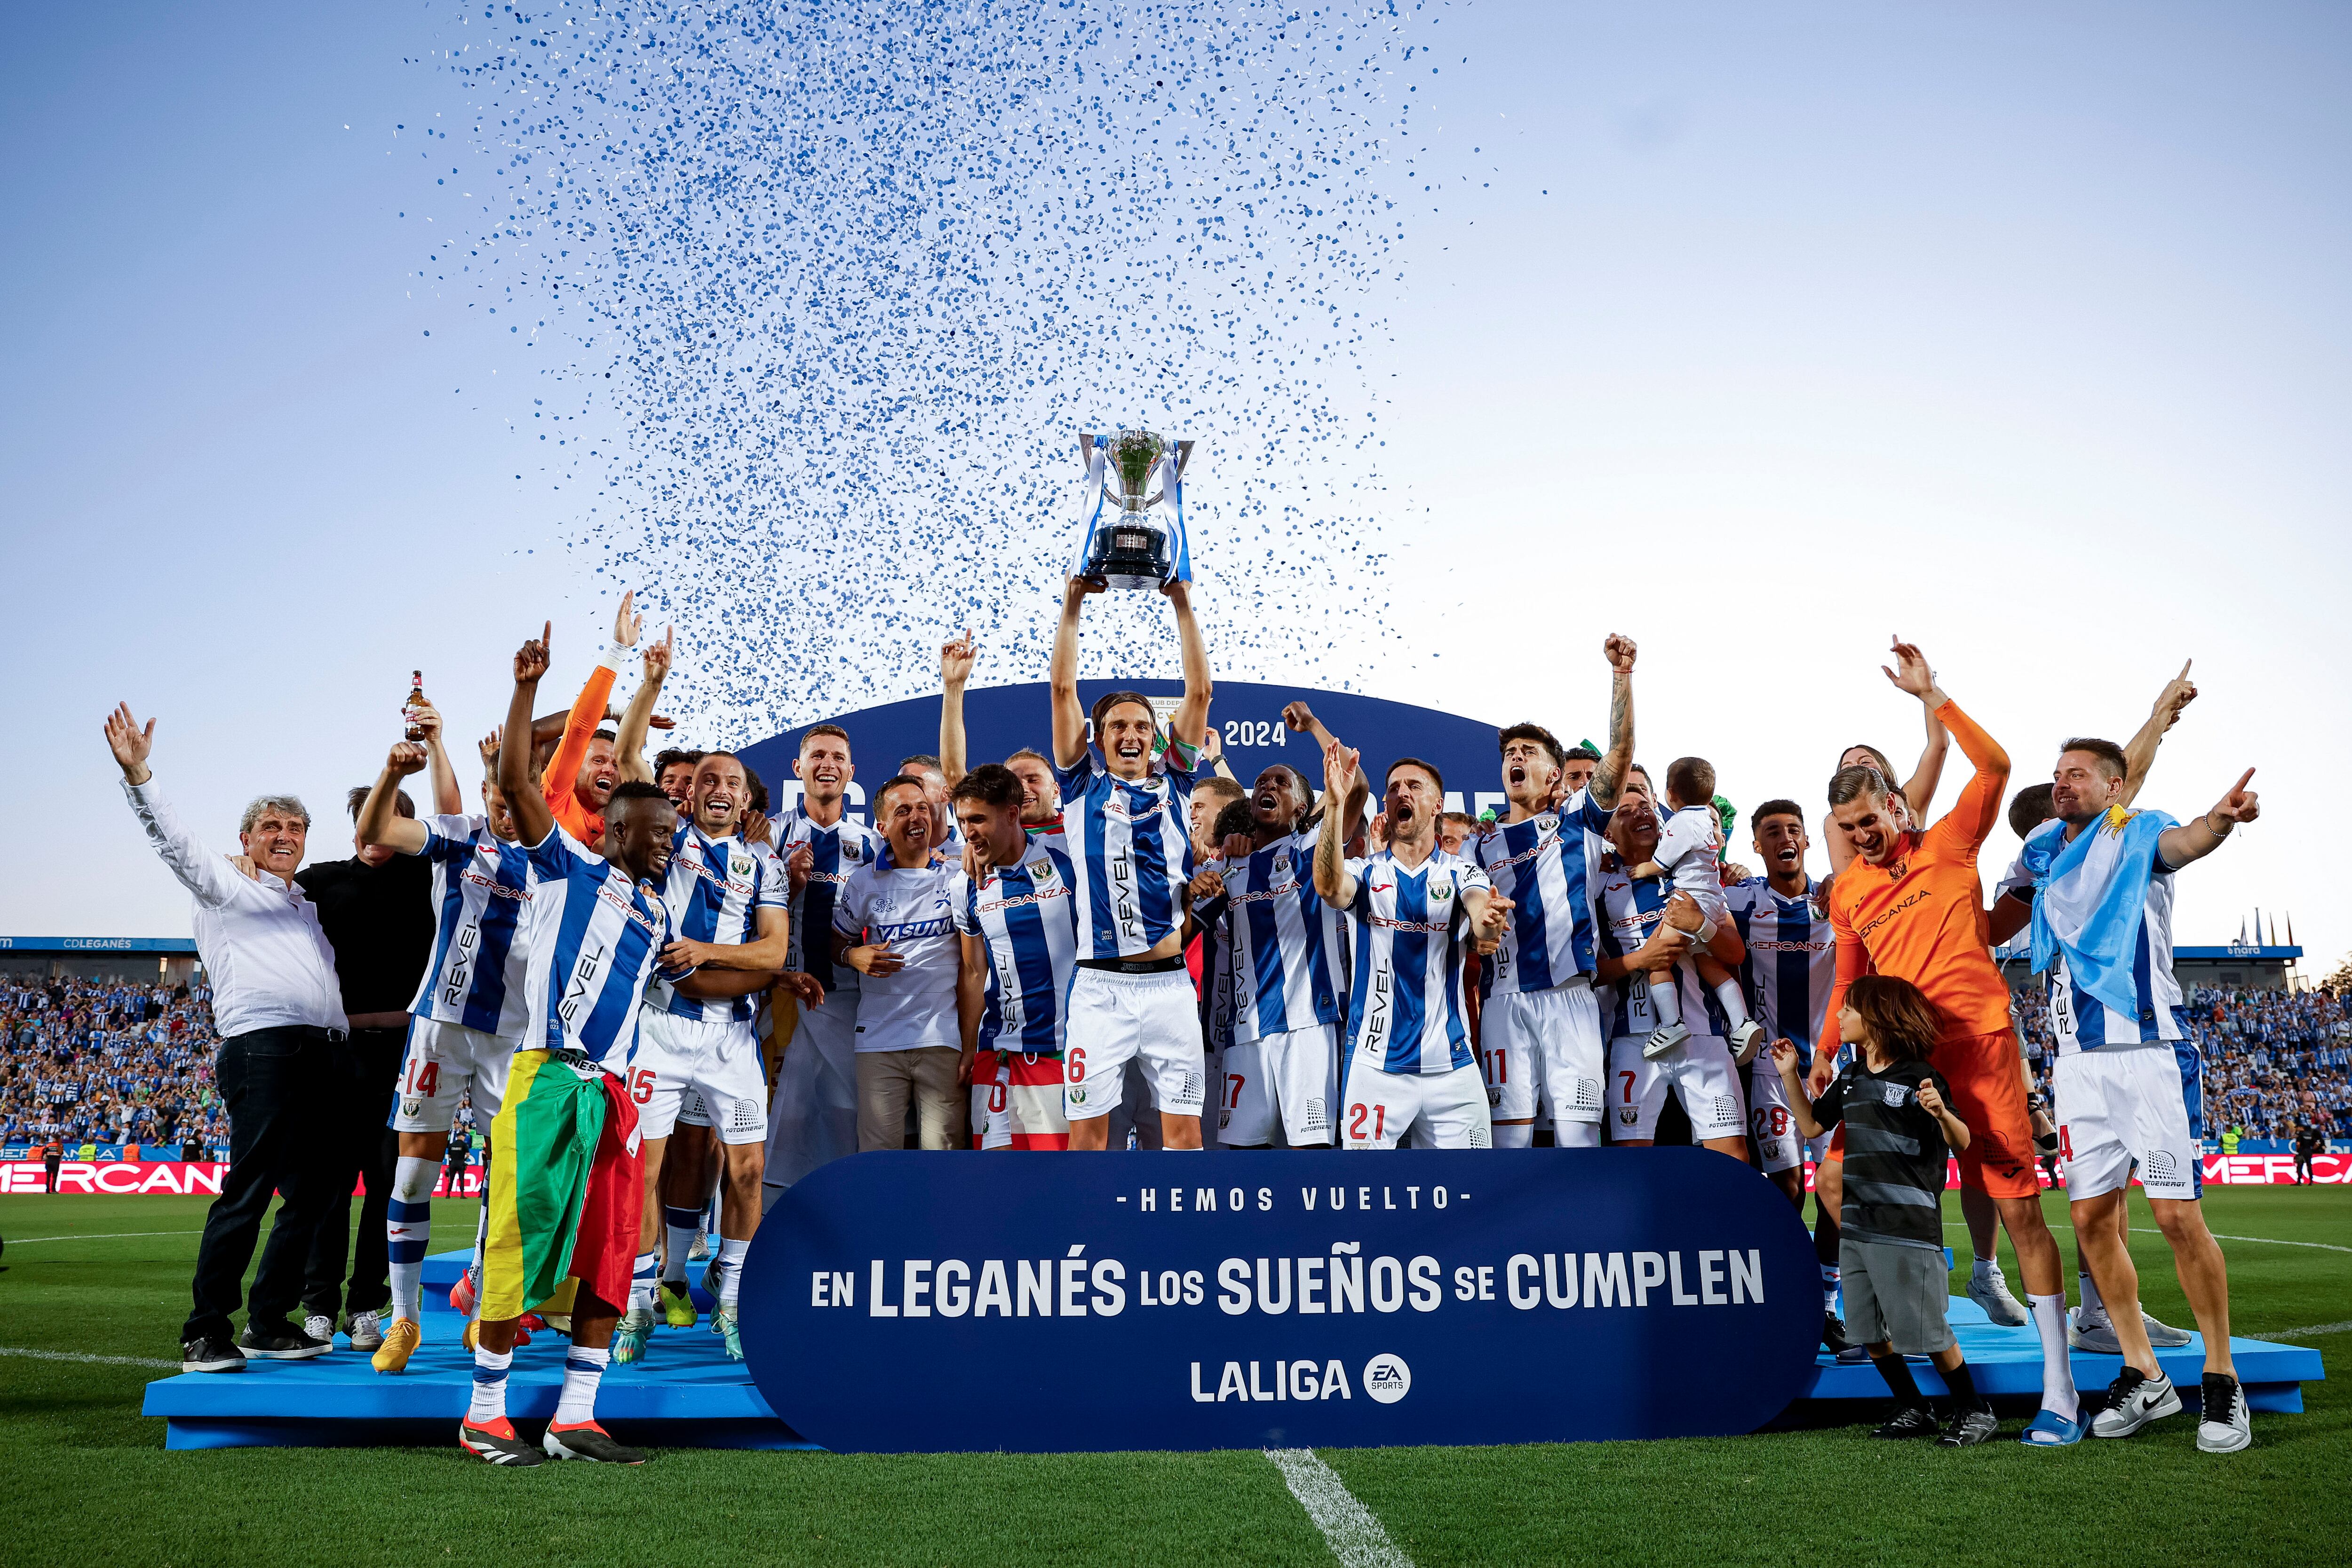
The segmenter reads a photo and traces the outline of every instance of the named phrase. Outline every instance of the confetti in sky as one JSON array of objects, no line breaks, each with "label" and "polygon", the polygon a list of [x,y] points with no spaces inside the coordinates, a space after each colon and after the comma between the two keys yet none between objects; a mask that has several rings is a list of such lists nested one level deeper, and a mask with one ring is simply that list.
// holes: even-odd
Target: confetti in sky
[{"label": "confetti in sky", "polygon": [[[1381,479],[1385,321],[1398,293],[1412,99],[1446,8],[1435,0],[1296,7],[1252,3],[641,5],[607,1],[445,12],[430,57],[465,102],[457,135],[423,130],[435,193],[468,198],[433,243],[420,275],[469,302],[469,324],[550,350],[530,435],[583,514],[572,548],[679,629],[681,658],[666,704],[709,739],[743,741],[832,714],[935,688],[938,643],[968,625],[982,640],[983,685],[1044,678],[1066,557],[1085,498],[1076,434],[1137,423],[1199,442],[1185,486],[1200,609],[1220,674],[1355,685],[1394,633],[1386,533],[1427,517]],[[1089,604],[1087,675],[1175,674],[1166,607],[1153,595],[1118,594]]]}]

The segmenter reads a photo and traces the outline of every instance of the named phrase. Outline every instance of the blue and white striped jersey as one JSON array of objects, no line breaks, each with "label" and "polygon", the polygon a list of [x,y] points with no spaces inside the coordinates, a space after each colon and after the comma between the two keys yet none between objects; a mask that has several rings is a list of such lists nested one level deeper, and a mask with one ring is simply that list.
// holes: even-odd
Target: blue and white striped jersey
[{"label": "blue and white striped jersey", "polygon": [[[782,864],[732,836],[714,840],[692,822],[680,821],[673,841],[672,856],[662,894],[673,936],[714,945],[744,945],[757,938],[757,910],[788,908],[787,886]],[[754,995],[701,1000],[678,996],[671,984],[656,976],[646,1005],[673,1015],[709,1022],[748,1021],[753,1018],[760,998]]]},{"label": "blue and white striped jersey", "polygon": [[495,838],[482,816],[438,815],[421,820],[428,839],[423,852],[431,861],[436,925],[433,953],[409,1011],[415,1016],[461,1026],[506,1040],[520,1039],[527,1023],[527,942],[517,940],[531,905],[528,851]]},{"label": "blue and white striped jersey", "polygon": [[[2133,956],[2132,971],[2138,1017],[2125,1018],[2073,980],[2062,946],[2045,977],[2052,1025],[2059,1055],[2118,1044],[2181,1040],[2185,1036],[2179,1014],[2188,1000],[2174,973],[2172,924],[2176,873],[2166,868],[2159,854],[2152,865]],[[1996,896],[2032,896],[2034,881],[2021,859],[2013,862],[1997,887]],[[2052,821],[2038,831],[2063,832],[2063,823]]]},{"label": "blue and white striped jersey", "polygon": [[1182,917],[1181,891],[1192,875],[1192,855],[1187,816],[1197,757],[1192,748],[1173,740],[1141,781],[1127,781],[1110,773],[1099,750],[1092,747],[1072,768],[1055,768],[1077,895],[1077,957],[1080,961],[1141,957],[1178,928]]},{"label": "blue and white striped jersey", "polygon": [[519,1049],[576,1050],[614,1071],[625,1062],[635,1046],[640,1009],[669,930],[667,913],[652,884],[634,885],[624,867],[591,851],[559,825],[529,852],[532,916],[527,924],[529,1021]]},{"label": "blue and white striped jersey", "polygon": [[1462,973],[1470,934],[1462,894],[1492,886],[1484,871],[1464,858],[1438,850],[1418,868],[1406,869],[1385,849],[1367,859],[1348,861],[1346,871],[1357,879],[1357,894],[1348,911],[1355,920],[1354,979],[1349,1007],[1349,1049],[1361,1064],[1390,1073],[1435,1075],[1470,1066],[1473,1057],[1463,1005]]},{"label": "blue and white striped jersey", "polygon": [[[1664,878],[1631,879],[1622,869],[1603,869],[1598,878],[1598,951],[1602,956],[1622,957],[1638,948],[1654,933],[1675,890]],[[1650,978],[1637,973],[1603,988],[1603,1011],[1609,1040],[1647,1036],[1660,1026],[1649,1000]],[[1675,967],[1682,1019],[1693,1034],[1725,1035],[1727,1026],[1717,998],[1700,981],[1695,964],[1686,956]]]},{"label": "blue and white striped jersey", "polygon": [[1224,891],[1195,912],[1202,925],[1216,927],[1222,940],[1214,956],[1228,964],[1230,1041],[1249,1043],[1267,1036],[1339,1021],[1340,921],[1314,890],[1311,869],[1318,832],[1312,830],[1280,838],[1241,860],[1218,862]]},{"label": "blue and white striped jersey", "polygon": [[860,977],[855,969],[833,962],[830,937],[840,892],[856,871],[873,862],[881,851],[882,838],[868,826],[845,813],[833,827],[819,825],[808,815],[804,800],[779,824],[778,854],[787,862],[802,844],[810,846],[814,866],[791,918],[798,971],[810,974],[823,985],[828,997],[858,991]]},{"label": "blue and white striped jersey", "polygon": [[1817,882],[1808,879],[1806,894],[1790,899],[1777,894],[1764,877],[1753,877],[1722,892],[1730,915],[1748,948],[1742,984],[1770,1039],[1788,1038],[1799,1047],[1804,1062],[1810,1063],[1813,1047],[1831,1030],[1824,1012],[1835,973],[1834,938]]},{"label": "blue and white striped jersey", "polygon": [[1482,988],[1488,994],[1546,991],[1591,971],[1595,963],[1591,868],[1609,847],[1603,834],[1612,813],[1593,802],[1588,790],[1579,790],[1556,812],[1542,812],[1517,823],[1503,824],[1465,848],[1491,881],[1498,895],[1514,901],[1509,927],[1498,950],[1483,960]]},{"label": "blue and white striped jersey", "polygon": [[1076,908],[1073,866],[1059,834],[1032,836],[1020,865],[992,869],[979,885],[958,871],[951,895],[956,930],[984,941],[991,959],[984,1008],[978,1038],[979,1049],[1057,1057],[1062,1054],[1066,1018],[1064,1001],[1076,959]]}]

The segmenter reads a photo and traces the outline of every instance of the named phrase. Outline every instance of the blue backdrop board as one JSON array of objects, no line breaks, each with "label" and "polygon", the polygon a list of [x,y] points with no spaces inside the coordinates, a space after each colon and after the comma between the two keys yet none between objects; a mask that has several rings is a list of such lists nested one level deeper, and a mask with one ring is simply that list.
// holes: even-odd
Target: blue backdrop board
[{"label": "blue backdrop board", "polygon": [[[1218,682],[1212,713],[1231,768],[1246,787],[1265,767],[1279,762],[1298,768],[1319,790],[1322,759],[1310,737],[1286,730],[1280,716],[1286,704],[1303,699],[1338,738],[1362,750],[1364,766],[1376,785],[1391,761],[1412,755],[1438,765],[1447,788],[1447,809],[1475,812],[1487,805],[1503,813],[1497,726],[1381,698],[1302,687]],[[849,733],[856,777],[847,793],[850,814],[868,821],[867,790],[887,779],[903,756],[938,753],[940,698],[931,695],[830,718]],[[1050,751],[1051,724],[1048,687],[1038,684],[966,691],[965,714],[971,763],[999,761],[1023,747]],[[743,749],[743,758],[771,788],[774,815],[788,811],[800,797],[793,769],[805,726]],[[1183,689],[1178,681],[1081,681],[1080,699],[1088,708],[1100,695],[1123,687],[1144,692],[1166,716]],[[1605,735],[1609,674],[1596,655],[1590,685],[1591,736]],[[1563,744],[1574,745],[1583,733],[1561,730]]]},{"label": "blue backdrop board", "polygon": [[[1075,1450],[1546,1441],[1747,1433],[1769,1422],[1802,1392],[1812,1374],[1821,1301],[1811,1242],[1787,1200],[1742,1165],[1683,1148],[1637,1157],[1604,1151],[1415,1151],[1368,1161],[1339,1152],[1232,1153],[1213,1163],[1161,1159],[1000,1159],[985,1181],[938,1182],[936,1155],[884,1153],[835,1162],[794,1186],[763,1224],[746,1265],[743,1335],[753,1375],[777,1416],[813,1441],[841,1451]],[[941,1402],[940,1368],[989,1366],[992,1397]]]}]

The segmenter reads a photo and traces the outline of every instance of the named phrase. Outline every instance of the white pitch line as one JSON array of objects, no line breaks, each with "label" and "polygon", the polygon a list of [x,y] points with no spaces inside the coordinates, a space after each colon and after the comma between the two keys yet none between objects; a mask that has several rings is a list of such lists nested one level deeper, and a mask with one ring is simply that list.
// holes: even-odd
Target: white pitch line
[{"label": "white pitch line", "polygon": [[158,1359],[60,1352],[37,1349],[0,1346],[0,1355],[56,1362],[125,1365],[161,1369],[179,1369],[183,1364]]},{"label": "white pitch line", "polygon": [[1411,1560],[1397,1547],[1377,1518],[1348,1490],[1341,1479],[1311,1448],[1265,1449],[1265,1455],[1282,1474],[1290,1491],[1323,1535],[1334,1556],[1344,1568],[1414,1568]]},{"label": "white pitch line", "polygon": [[[2352,1248],[2330,1244],[2215,1233],[2211,1233],[2219,1239],[2267,1244],[2294,1246],[2352,1253]],[[2132,1228],[2135,1233],[2160,1235],[2161,1231],[2152,1228]]]},{"label": "white pitch line", "polygon": [[2250,1333],[2239,1337],[2269,1342],[2288,1341],[2352,1332],[2352,1320],[2285,1331],[2260,1333]]},{"label": "white pitch line", "polygon": [[200,1228],[194,1229],[169,1230],[162,1232],[125,1233],[107,1233],[10,1239],[6,1243],[9,1247],[43,1242],[152,1237],[180,1235],[202,1235]]}]

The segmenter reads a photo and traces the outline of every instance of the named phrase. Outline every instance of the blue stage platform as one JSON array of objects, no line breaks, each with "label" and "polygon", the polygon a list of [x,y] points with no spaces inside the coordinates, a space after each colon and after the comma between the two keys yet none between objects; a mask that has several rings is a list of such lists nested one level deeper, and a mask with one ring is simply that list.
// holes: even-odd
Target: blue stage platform
[{"label": "blue stage platform", "polygon": [[[454,1444],[454,1428],[470,1396],[472,1361],[460,1343],[463,1320],[447,1308],[447,1292],[466,1266],[466,1253],[448,1252],[427,1259],[424,1342],[403,1376],[378,1375],[364,1356],[346,1348],[306,1363],[253,1363],[244,1375],[180,1375],[149,1384],[142,1413],[167,1419],[166,1448],[197,1448],[252,1446],[370,1446],[396,1443]],[[608,1371],[599,1398],[600,1419],[623,1438],[656,1447],[809,1448],[768,1406],[742,1364],[726,1361],[718,1337],[700,1325],[691,1330],[657,1329],[646,1364]],[[1997,1328],[1966,1298],[1952,1299],[1949,1317],[1981,1392],[1997,1398],[2037,1396],[2041,1385],[2041,1354],[2032,1328]],[[2308,1347],[2238,1339],[2231,1347],[2253,1411],[2287,1414],[2303,1410],[2300,1383],[2325,1377],[2320,1353]],[[1816,1425],[1843,1418],[1844,1401],[1884,1401],[1886,1385],[1872,1365],[1838,1364],[1824,1355],[1804,1396],[1775,1425]],[[509,1412],[520,1422],[545,1421],[553,1416],[567,1341],[544,1331],[517,1354],[509,1385]],[[2159,1363],[2186,1394],[2196,1390],[2203,1359],[2200,1343],[2159,1354]],[[2072,1357],[2077,1384],[2086,1390],[2102,1389],[2120,1370],[2120,1358],[2076,1352]],[[1923,1390],[1944,1392],[1932,1366],[1914,1363]]]}]

